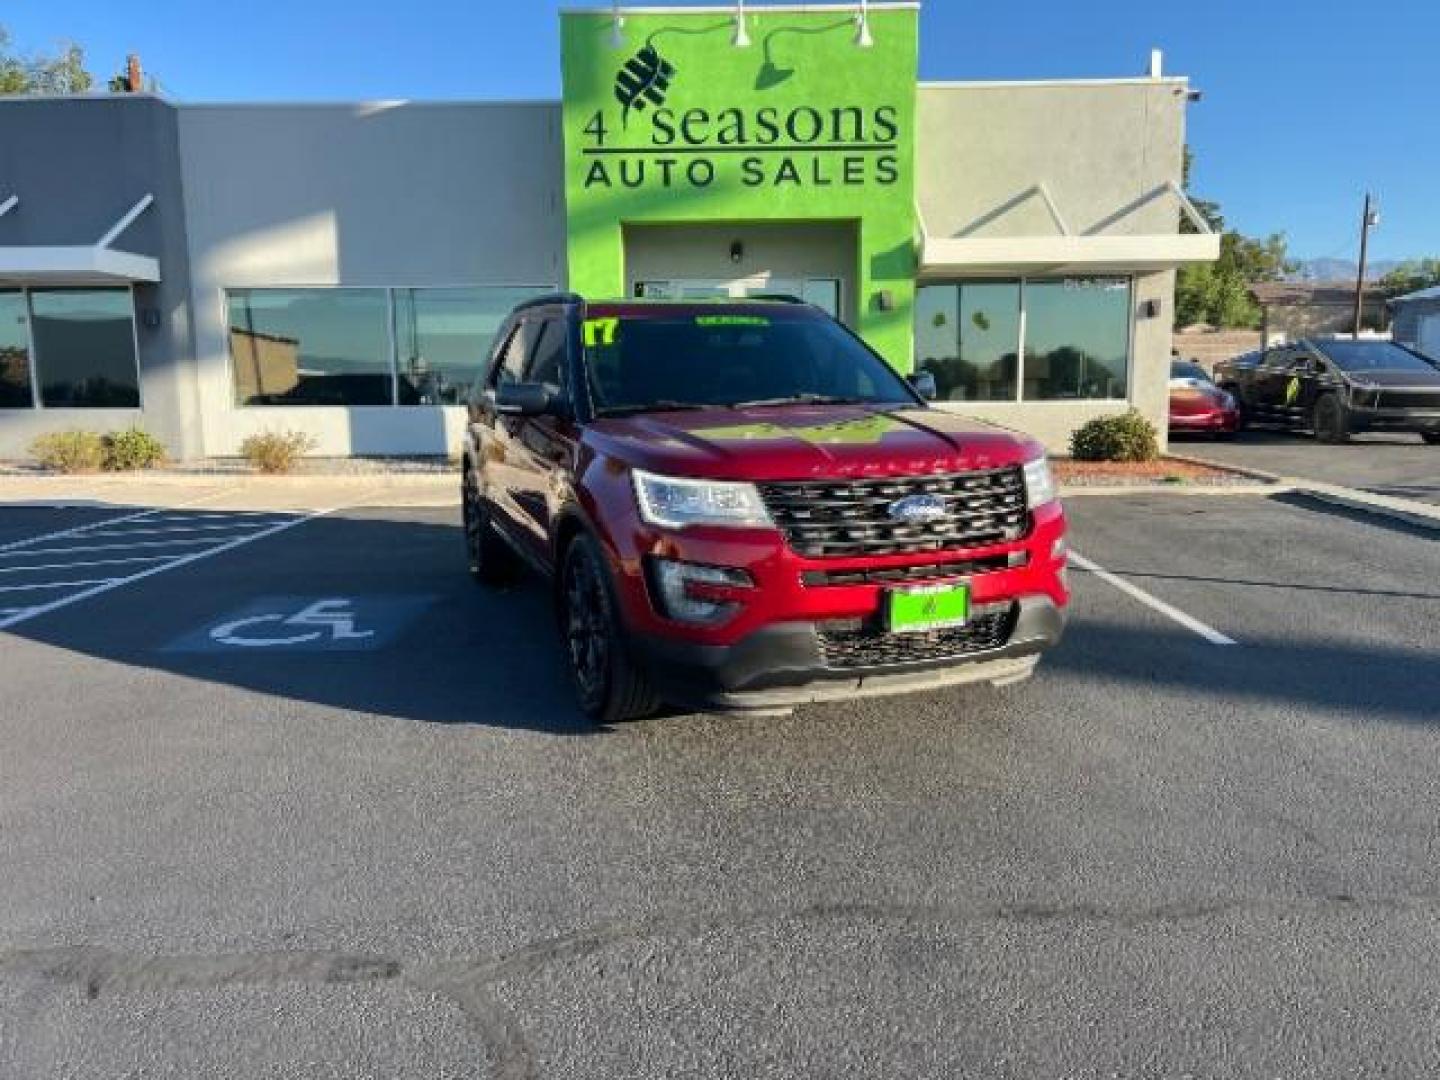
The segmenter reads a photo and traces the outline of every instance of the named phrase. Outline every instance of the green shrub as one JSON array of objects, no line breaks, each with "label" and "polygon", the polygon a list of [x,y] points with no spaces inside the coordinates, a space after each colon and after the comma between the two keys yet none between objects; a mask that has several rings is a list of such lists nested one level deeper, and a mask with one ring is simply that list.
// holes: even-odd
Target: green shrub
[{"label": "green shrub", "polygon": [[138,427],[131,428],[104,436],[104,468],[113,471],[126,471],[151,468],[163,463],[167,457],[163,444],[151,434]]},{"label": "green shrub", "polygon": [[1091,461],[1141,462],[1156,460],[1160,456],[1156,429],[1138,410],[1132,409],[1124,414],[1097,418],[1087,422],[1073,433],[1071,439],[1071,454],[1076,460]]},{"label": "green shrub", "polygon": [[290,472],[299,458],[316,446],[316,440],[307,433],[296,431],[277,431],[251,435],[242,442],[240,452],[248,461],[262,472],[273,474]]},{"label": "green shrub", "polygon": [[35,438],[30,444],[29,451],[32,457],[45,468],[67,473],[75,473],[93,471],[101,468],[105,460],[105,446],[101,435],[95,432],[74,429],[65,431],[46,433]]}]

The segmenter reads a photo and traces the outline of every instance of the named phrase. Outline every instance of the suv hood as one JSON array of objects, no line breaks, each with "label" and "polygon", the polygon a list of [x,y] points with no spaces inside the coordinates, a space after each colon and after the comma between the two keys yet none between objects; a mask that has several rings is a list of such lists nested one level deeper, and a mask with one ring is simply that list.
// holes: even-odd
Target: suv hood
[{"label": "suv hood", "polygon": [[994,468],[1019,463],[1041,455],[1044,449],[1034,439],[940,409],[913,407],[797,404],[746,409],[722,408],[708,410],[659,412],[594,421],[587,436],[596,450],[638,468],[669,475],[746,480],[901,475]]}]

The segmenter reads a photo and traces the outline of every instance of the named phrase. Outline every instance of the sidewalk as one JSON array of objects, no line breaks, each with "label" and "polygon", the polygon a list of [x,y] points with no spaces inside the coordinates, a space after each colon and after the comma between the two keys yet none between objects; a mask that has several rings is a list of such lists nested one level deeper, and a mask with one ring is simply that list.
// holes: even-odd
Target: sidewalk
[{"label": "sidewalk", "polygon": [[1270,492],[1297,492],[1356,511],[1392,518],[1423,529],[1440,531],[1440,505],[1417,500],[1385,495],[1341,485],[1299,477],[1287,476],[1253,468],[1209,460],[1203,457],[1187,455],[1171,455],[1179,460],[1228,469],[1267,485]]}]

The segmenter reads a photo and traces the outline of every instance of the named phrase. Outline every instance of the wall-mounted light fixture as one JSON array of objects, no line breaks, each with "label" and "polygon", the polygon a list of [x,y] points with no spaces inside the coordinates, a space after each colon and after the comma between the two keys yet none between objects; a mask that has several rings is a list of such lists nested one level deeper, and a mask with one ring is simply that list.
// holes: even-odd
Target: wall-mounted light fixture
[{"label": "wall-mounted light fixture", "polygon": [[737,10],[735,18],[735,28],[732,40],[733,47],[745,48],[750,46],[751,42],[746,23],[745,5],[744,0],[737,0]]},{"label": "wall-mounted light fixture", "polygon": [[729,254],[731,262],[737,264],[743,261],[744,253],[744,246],[742,240],[736,239],[730,244]]},{"label": "wall-mounted light fixture", "polygon": [[618,0],[612,6],[612,22],[610,36],[610,46],[615,49],[621,49],[625,47],[624,25],[625,21],[619,10]]},{"label": "wall-mounted light fixture", "polygon": [[860,6],[856,16],[857,30],[855,41],[856,46],[862,48],[871,48],[874,43],[868,20],[868,0],[861,0]]}]

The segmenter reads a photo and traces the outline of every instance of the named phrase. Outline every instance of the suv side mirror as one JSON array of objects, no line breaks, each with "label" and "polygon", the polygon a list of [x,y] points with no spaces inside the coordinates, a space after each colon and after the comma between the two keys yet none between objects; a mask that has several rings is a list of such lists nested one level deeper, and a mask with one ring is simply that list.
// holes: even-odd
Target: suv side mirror
[{"label": "suv side mirror", "polygon": [[542,383],[519,383],[502,384],[493,391],[495,410],[502,415],[521,416],[540,416],[555,411],[556,395]]},{"label": "suv side mirror", "polygon": [[927,371],[918,371],[906,376],[907,380],[915,391],[926,401],[935,400],[938,395],[938,388],[934,373]]}]

